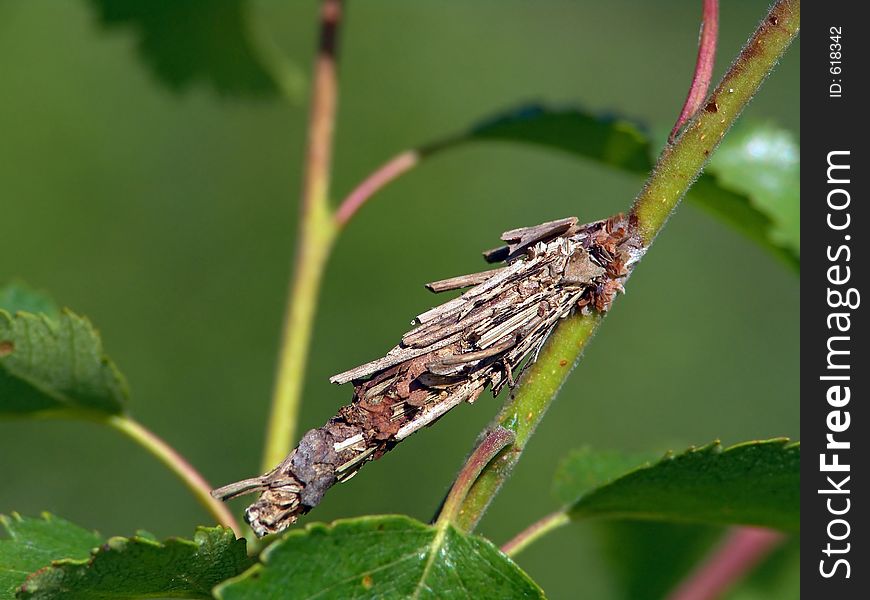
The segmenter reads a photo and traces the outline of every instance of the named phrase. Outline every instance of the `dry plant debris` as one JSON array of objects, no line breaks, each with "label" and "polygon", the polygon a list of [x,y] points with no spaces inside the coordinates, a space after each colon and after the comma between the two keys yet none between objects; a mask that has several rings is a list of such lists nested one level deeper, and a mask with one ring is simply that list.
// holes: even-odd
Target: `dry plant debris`
[{"label": "dry plant debris", "polygon": [[367,462],[378,459],[404,439],[463,402],[473,403],[488,385],[496,396],[505,385],[513,386],[523,368],[531,363],[558,322],[576,310],[606,312],[642,251],[627,218],[620,214],[605,220],[580,225],[574,217],[505,232],[501,238],[507,245],[483,253],[488,262],[504,262],[501,268],[429,283],[427,287],[434,292],[471,288],[459,296],[416,317],[413,328],[384,357],[331,377],[330,381],[339,384],[354,382],[354,398],[321,428],[309,430],[284,461],[268,473],[214,490],[211,495],[223,500],[258,492],[261,497],[246,510],[245,518],[258,536],[279,533],[318,504],[331,485],[351,479]]}]

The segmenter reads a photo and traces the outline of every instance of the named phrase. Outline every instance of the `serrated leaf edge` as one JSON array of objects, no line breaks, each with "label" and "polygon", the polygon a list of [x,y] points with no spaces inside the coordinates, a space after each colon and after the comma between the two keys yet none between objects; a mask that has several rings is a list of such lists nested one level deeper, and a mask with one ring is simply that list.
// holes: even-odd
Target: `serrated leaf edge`
[{"label": "serrated leaf edge", "polygon": [[678,453],[667,451],[661,459],[653,463],[644,464],[632,469],[600,486],[595,487],[580,495],[573,501],[563,506],[563,511],[573,519],[574,507],[589,496],[637,472],[655,468],[665,463],[674,461],[691,455],[704,453],[722,455],[741,448],[752,446],[770,446],[781,445],[781,450],[785,451],[800,447],[800,440],[792,441],[787,437],[777,437],[764,440],[751,440],[738,443],[724,448],[719,439],[700,446],[691,446],[685,450]]},{"label": "serrated leaf edge", "polygon": [[[188,546],[196,550],[203,546],[205,542],[202,536],[207,536],[210,531],[218,532],[225,537],[230,536],[234,542],[245,538],[236,538],[232,529],[218,525],[213,527],[203,526],[198,526],[194,533],[193,539],[173,536],[161,541],[138,535],[128,537],[120,536],[113,536],[107,539],[99,546],[92,549],[88,558],[82,559],[67,558],[55,560],[27,576],[25,580],[15,593],[25,592],[28,585],[34,578],[49,569],[68,567],[84,567],[89,568],[99,556],[111,552],[125,552],[130,545],[139,544],[159,548],[168,548],[174,545]],[[42,514],[52,516],[48,513]]]}]

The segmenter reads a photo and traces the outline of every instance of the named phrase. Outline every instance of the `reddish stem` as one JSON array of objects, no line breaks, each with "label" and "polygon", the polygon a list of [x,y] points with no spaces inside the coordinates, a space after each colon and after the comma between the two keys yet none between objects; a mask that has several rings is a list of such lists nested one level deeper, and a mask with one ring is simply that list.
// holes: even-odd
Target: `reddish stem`
[{"label": "reddish stem", "polygon": [[302,203],[303,211],[310,210],[310,205],[326,197],[332,153],[333,132],[338,94],[337,89],[337,54],[338,34],[342,13],[342,0],[323,0],[321,7],[319,47],[314,66],[314,77],[308,135]]},{"label": "reddish stem", "polygon": [[704,0],[699,46],[695,69],[691,85],[686,99],[679,116],[669,136],[669,143],[674,141],[683,125],[697,112],[706,97],[712,78],[718,35],[718,21],[719,5],[718,0]]},{"label": "reddish stem", "polygon": [[334,124],[338,99],[337,63],[338,59],[338,37],[342,14],[342,0],[321,0],[319,49],[315,59],[302,194],[293,274],[286,301],[279,354],[263,459],[263,471],[268,470],[279,464],[292,447],[301,401],[301,396],[320,284],[335,232],[327,201],[329,189]]},{"label": "reddish stem", "polygon": [[713,600],[718,598],[762,561],[785,538],[781,533],[767,529],[752,527],[741,527],[732,529],[699,567],[686,578],[669,597],[669,600]]},{"label": "reddish stem", "polygon": [[112,415],[105,417],[96,417],[97,422],[104,423],[112,427],[140,445],[178,476],[188,489],[200,503],[215,519],[219,523],[232,529],[239,539],[244,533],[232,513],[225,504],[217,500],[210,495],[211,486],[197,470],[176,450],[156,434],[128,416],[120,415]]},{"label": "reddish stem", "polygon": [[407,150],[394,157],[371,174],[363,181],[342,201],[335,214],[335,224],[340,228],[346,225],[363,204],[379,190],[398,177],[415,166],[420,161],[420,153],[415,150]]}]

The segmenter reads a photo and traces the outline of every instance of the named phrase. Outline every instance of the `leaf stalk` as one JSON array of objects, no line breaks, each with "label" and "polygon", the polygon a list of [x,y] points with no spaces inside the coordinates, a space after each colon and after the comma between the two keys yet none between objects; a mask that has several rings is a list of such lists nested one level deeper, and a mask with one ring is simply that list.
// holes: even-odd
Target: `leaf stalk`
[{"label": "leaf stalk", "polygon": [[212,487],[196,469],[177,451],[153,432],[127,415],[98,416],[96,419],[122,434],[136,443],[157,459],[180,479],[197,500],[221,525],[231,528],[238,539],[244,535],[238,522],[225,504],[213,498],[210,494]]}]

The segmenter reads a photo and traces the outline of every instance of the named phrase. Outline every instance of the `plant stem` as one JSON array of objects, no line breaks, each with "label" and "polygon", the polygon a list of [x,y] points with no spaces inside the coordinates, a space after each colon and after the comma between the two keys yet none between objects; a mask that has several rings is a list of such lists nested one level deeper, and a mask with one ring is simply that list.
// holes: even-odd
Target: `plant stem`
[{"label": "plant stem", "polygon": [[739,527],[731,530],[719,545],[704,562],[683,581],[672,594],[668,596],[669,600],[713,600],[722,596],[727,590],[748,573],[782,542],[784,537],[781,533],[766,529],[751,527]]},{"label": "plant stem", "polygon": [[[665,149],[633,206],[630,219],[634,227],[634,232],[644,249],[648,247],[701,171],[712,152],[788,47],[799,29],[800,0],[779,0],[772,7],[708,101],[674,143]],[[517,462],[528,440],[596,330],[603,316],[594,313],[589,315],[576,314],[567,318],[556,328],[535,363],[528,370],[489,428],[500,425],[516,433],[516,440],[504,454],[507,459],[494,462],[485,468],[466,496],[459,525],[467,531],[472,530]]]},{"label": "plant stem", "polygon": [[566,512],[560,510],[544,517],[531,525],[522,531],[501,547],[501,551],[507,555],[513,557],[535,541],[552,531],[570,522],[570,518]]},{"label": "plant stem", "polygon": [[727,131],[758,90],[798,32],[800,20],[800,0],[779,0],[772,7],[717,87],[674,144],[666,147],[651,175],[635,202],[631,212],[637,217],[638,232],[645,247],[649,246],[687,190],[697,177]]},{"label": "plant stem", "polygon": [[231,528],[237,537],[242,537],[242,531],[237,521],[224,503],[213,498],[210,494],[211,486],[193,466],[189,463],[174,449],[154,433],[128,416],[122,415],[112,415],[97,419],[120,432],[141,446],[179,477],[198,501],[221,525]]},{"label": "plant stem", "polygon": [[461,515],[462,503],[469,490],[478,477],[481,471],[492,461],[496,459],[497,455],[515,439],[515,433],[499,427],[487,434],[483,440],[474,450],[456,479],[441,508],[437,522],[449,521],[456,522]]},{"label": "plant stem", "polygon": [[323,272],[336,232],[328,204],[333,132],[337,102],[337,41],[342,9],[342,0],[323,0],[321,8],[320,41],[315,61],[304,178],[293,279],[288,293],[271,408],[263,457],[263,470],[269,470],[285,458],[292,447],[296,430],[314,318]]},{"label": "plant stem", "polygon": [[699,38],[699,46],[695,69],[689,91],[679,116],[669,136],[669,142],[673,142],[682,126],[698,111],[706,95],[711,81],[714,66],[718,34],[718,26],[719,4],[718,0],[703,0],[701,32]]},{"label": "plant stem", "polygon": [[373,172],[354,189],[341,203],[335,213],[336,224],[339,228],[344,227],[353,216],[371,196],[390,182],[415,166],[422,159],[418,150],[409,150],[398,154]]}]

